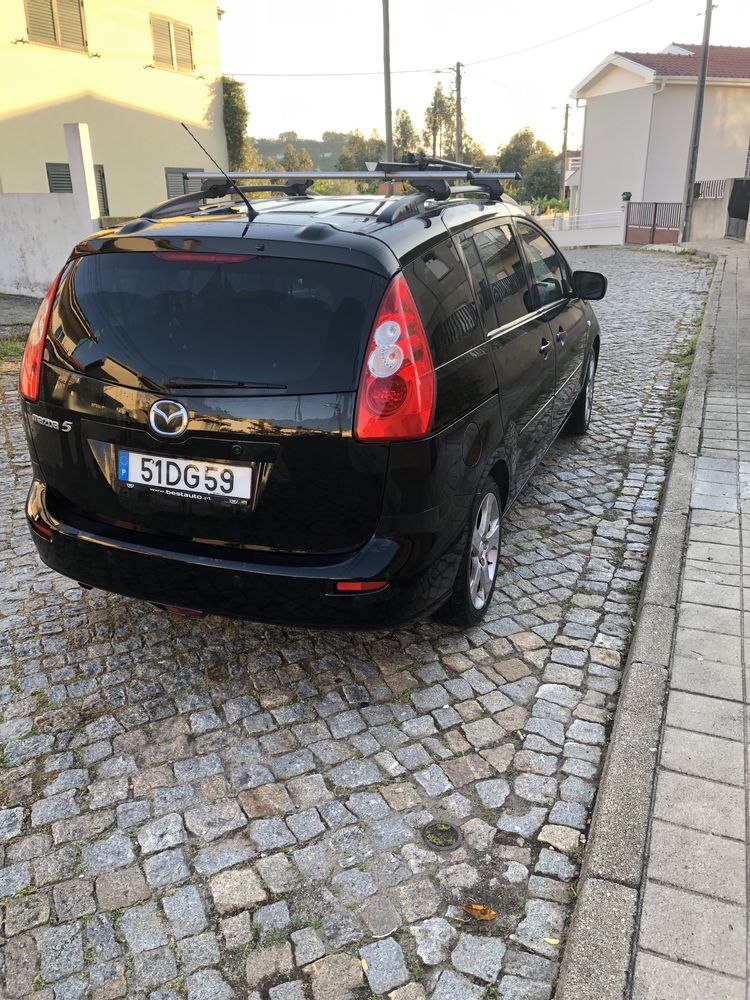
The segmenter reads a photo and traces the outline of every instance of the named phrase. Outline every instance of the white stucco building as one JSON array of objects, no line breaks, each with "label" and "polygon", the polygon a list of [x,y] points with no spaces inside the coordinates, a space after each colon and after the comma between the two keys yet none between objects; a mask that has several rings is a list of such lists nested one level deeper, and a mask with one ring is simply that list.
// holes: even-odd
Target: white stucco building
[{"label": "white stucco building", "polygon": [[[672,44],[660,53],[614,52],[593,69],[572,92],[573,99],[585,102],[585,119],[580,170],[571,179],[571,211],[584,215],[614,211],[621,205],[622,192],[631,191],[633,201],[681,202],[683,195],[701,46]],[[743,177],[750,173],[750,47],[711,46],[696,180]]]},{"label": "white stucco building", "polygon": [[210,162],[179,124],[184,121],[223,167],[227,162],[216,0],[84,0],[13,0],[1,0],[0,17],[0,196],[13,193],[71,192],[71,171],[63,126],[68,123],[87,123],[95,171],[99,216],[131,216],[185,190],[184,170],[212,168]]}]

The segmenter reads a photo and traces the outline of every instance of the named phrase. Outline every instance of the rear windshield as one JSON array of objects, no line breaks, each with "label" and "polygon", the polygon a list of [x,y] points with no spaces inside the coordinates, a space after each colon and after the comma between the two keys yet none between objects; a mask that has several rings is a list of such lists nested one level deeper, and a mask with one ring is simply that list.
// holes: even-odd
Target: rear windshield
[{"label": "rear windshield", "polygon": [[55,348],[87,374],[132,386],[150,385],[174,391],[192,381],[244,381],[290,393],[352,391],[358,383],[361,358],[385,280],[363,270],[326,262],[251,256],[233,260],[217,255],[191,259],[188,254],[137,252],[92,254],[77,261],[62,284],[51,332]]}]

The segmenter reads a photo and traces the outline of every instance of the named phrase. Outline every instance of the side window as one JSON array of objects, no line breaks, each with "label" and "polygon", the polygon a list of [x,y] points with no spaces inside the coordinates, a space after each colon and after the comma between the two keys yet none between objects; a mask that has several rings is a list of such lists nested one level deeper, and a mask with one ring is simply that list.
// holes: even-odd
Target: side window
[{"label": "side window", "polygon": [[474,234],[474,239],[489,282],[490,293],[495,304],[498,325],[501,327],[514,322],[526,315],[528,311],[528,287],[523,262],[515,239],[509,226],[503,225],[479,231]]},{"label": "side window", "polygon": [[517,221],[516,225],[537,293],[540,307],[546,306],[558,302],[566,297],[567,289],[566,271],[562,262],[555,249],[542,233],[535,228],[521,221]]},{"label": "side window", "polygon": [[473,284],[476,297],[480,311],[485,333],[489,333],[497,325],[490,286],[474,240],[470,233],[461,236],[461,247]]},{"label": "side window", "polygon": [[483,337],[472,289],[461,259],[452,240],[449,239],[424,253],[405,267],[404,272],[418,307],[427,332],[435,364],[441,364],[459,356],[480,343]]}]

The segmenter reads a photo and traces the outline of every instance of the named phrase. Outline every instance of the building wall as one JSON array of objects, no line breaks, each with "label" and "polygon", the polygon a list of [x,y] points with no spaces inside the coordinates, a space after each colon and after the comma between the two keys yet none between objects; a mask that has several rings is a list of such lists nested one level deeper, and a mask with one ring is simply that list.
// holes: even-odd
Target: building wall
[{"label": "building wall", "polygon": [[[211,164],[179,124],[184,120],[223,167],[227,165],[226,145],[223,127],[221,75],[216,0],[85,0],[86,53],[27,41],[24,0],[3,0],[0,45],[0,192],[48,192],[46,162],[67,162],[62,126],[69,122],[89,123],[94,163],[103,165],[111,215],[135,215],[167,197],[165,167],[211,168]],[[193,73],[154,67],[149,15],[153,13],[192,26]]]},{"label": "building wall", "polygon": [[622,192],[630,190],[634,201],[642,198],[647,154],[653,85],[639,87],[588,98],[586,105],[582,154],[579,206],[578,211],[583,215],[612,211],[620,207]]},{"label": "building wall", "polygon": [[[667,84],[662,91],[654,94],[653,109],[643,201],[679,201],[683,199],[695,94],[695,84]],[[705,95],[696,179],[705,180],[743,176],[750,137],[750,87],[708,84]]]}]

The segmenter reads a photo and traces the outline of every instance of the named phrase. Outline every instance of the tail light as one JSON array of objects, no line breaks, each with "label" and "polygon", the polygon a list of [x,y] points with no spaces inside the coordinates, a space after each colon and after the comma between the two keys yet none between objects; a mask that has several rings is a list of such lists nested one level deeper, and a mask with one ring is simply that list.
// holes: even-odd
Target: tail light
[{"label": "tail light", "polygon": [[208,263],[239,263],[255,259],[253,255],[246,254],[212,253],[202,252],[162,251],[153,253],[155,257],[161,260],[173,262]]},{"label": "tail light", "polygon": [[432,423],[435,401],[435,373],[424,328],[415,303],[403,274],[399,273],[390,281],[380,305],[368,346],[360,380],[355,421],[355,438],[368,441],[387,441],[422,437],[428,433]]},{"label": "tail light", "polygon": [[27,401],[34,402],[38,400],[45,342],[49,327],[54,300],[63,271],[61,270],[50,286],[40,305],[30,329],[22,360],[19,383],[20,393]]}]

